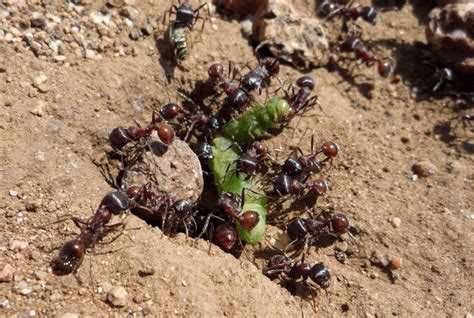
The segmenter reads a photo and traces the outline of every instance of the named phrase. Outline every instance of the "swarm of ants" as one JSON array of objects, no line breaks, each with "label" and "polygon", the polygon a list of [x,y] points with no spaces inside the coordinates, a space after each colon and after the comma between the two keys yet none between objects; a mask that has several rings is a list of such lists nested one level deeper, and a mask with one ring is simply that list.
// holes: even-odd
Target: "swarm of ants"
[{"label": "swarm of ants", "polygon": [[[183,89],[178,93],[185,98],[183,104],[169,103],[154,111],[148,124],[113,128],[109,136],[109,142],[113,149],[109,157],[120,162],[120,173],[109,182],[117,189],[104,197],[94,214],[88,220],[72,219],[80,229],[80,233],[75,239],[65,242],[52,264],[54,272],[61,275],[76,272],[81,264],[87,249],[93,247],[108,234],[123,229],[123,223],[109,224],[113,216],[129,210],[138,215],[141,209],[153,216],[153,224],[159,226],[164,234],[172,236],[180,232],[195,238],[204,238],[239,258],[245,246],[234,226],[237,222],[245,229],[252,229],[259,221],[260,216],[254,211],[245,211],[242,206],[247,194],[246,189],[239,194],[225,192],[218,195],[207,164],[213,157],[211,142],[227,123],[244,112],[265,95],[269,94],[270,85],[279,75],[280,65],[276,57],[259,58],[257,66],[245,71],[229,63],[228,69],[221,63],[211,64],[208,69],[208,77],[195,83],[194,87],[187,91]],[[331,184],[327,179],[315,176],[332,164],[340,154],[340,147],[333,141],[324,141],[318,148],[311,136],[310,151],[306,152],[296,146],[284,160],[277,161],[264,142],[259,140],[246,145],[235,145],[241,148],[241,156],[235,161],[236,171],[251,177],[256,176],[260,178],[269,201],[270,211],[267,222],[284,230],[290,242],[284,250],[274,249],[275,253],[268,260],[262,272],[271,279],[292,290],[297,286],[307,287],[314,293],[314,287],[326,289],[330,286],[331,272],[322,262],[312,264],[306,261],[310,247],[327,245],[322,241],[335,241],[350,230],[351,226],[348,216],[341,212],[319,213],[316,207],[317,199],[331,190]],[[189,144],[201,161],[204,173],[206,195],[197,202],[178,199],[171,193],[164,192],[155,179],[138,186],[124,182],[126,175],[150,149],[152,139],[159,142],[164,151],[176,138],[180,138]],[[393,73],[393,64],[371,52],[356,33],[351,30],[353,21],[360,19],[372,24],[376,22],[377,10],[372,7],[353,6],[352,1],[345,5],[326,0],[320,4],[318,14],[328,20],[339,18],[343,26],[343,37],[335,48],[339,55],[332,61],[339,66],[347,59],[355,59],[367,66],[376,65],[379,76],[388,77]],[[317,96],[313,94],[315,82],[310,76],[303,76],[287,88],[281,85],[280,89],[291,110],[278,129],[270,133],[269,137],[280,133],[289,123],[292,118],[302,114],[319,104]],[[171,24],[169,36],[178,62],[187,56],[185,32],[191,30],[200,17],[199,13],[204,4],[194,9],[187,0],[169,10],[177,16]],[[283,207],[289,203],[291,208],[304,206],[295,216]]]}]

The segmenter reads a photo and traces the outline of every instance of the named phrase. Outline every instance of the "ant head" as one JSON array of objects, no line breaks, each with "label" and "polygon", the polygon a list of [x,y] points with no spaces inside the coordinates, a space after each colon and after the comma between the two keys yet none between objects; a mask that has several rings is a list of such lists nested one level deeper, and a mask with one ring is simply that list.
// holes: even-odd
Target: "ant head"
[{"label": "ant head", "polygon": [[296,85],[301,88],[308,88],[309,90],[313,90],[315,86],[315,83],[313,79],[309,76],[302,76],[296,81]]},{"label": "ant head", "polygon": [[324,179],[315,180],[312,186],[312,190],[314,190],[317,194],[318,195],[324,195],[328,191],[330,187],[330,183],[326,180]]},{"label": "ant head", "polygon": [[325,289],[329,287],[331,278],[330,272],[328,268],[322,263],[316,263],[311,269],[309,275],[310,279],[320,286],[321,288]]},{"label": "ant head", "polygon": [[224,66],[220,63],[215,63],[209,66],[208,72],[209,78],[214,81],[220,80],[223,76],[224,74]]},{"label": "ant head", "polygon": [[227,252],[230,252],[234,247],[238,239],[237,233],[235,229],[231,226],[227,224],[221,224],[216,227],[214,235],[214,240],[215,244],[219,246],[222,249]]},{"label": "ant head", "polygon": [[253,211],[245,211],[239,218],[239,225],[244,229],[249,231],[253,229],[258,223],[260,219],[259,215],[257,212]]},{"label": "ant head", "polygon": [[165,123],[160,123],[157,128],[157,132],[160,140],[166,145],[170,145],[174,140],[175,136],[175,132],[174,130],[169,124]]},{"label": "ant head", "polygon": [[339,147],[336,143],[332,142],[326,142],[321,146],[321,150],[323,154],[329,158],[334,158],[338,155],[339,151]]},{"label": "ant head", "polygon": [[58,255],[51,263],[52,268],[54,273],[60,275],[66,275],[71,273],[79,267],[82,262],[85,252],[85,245],[79,240],[74,239],[66,242],[61,248]]},{"label": "ant head", "polygon": [[331,216],[330,221],[331,227],[335,233],[340,234],[346,233],[349,227],[349,221],[347,217],[344,214],[340,213],[336,213]]},{"label": "ant head", "polygon": [[266,68],[269,73],[273,76],[279,73],[280,67],[279,61],[276,58],[269,57],[262,59],[260,62],[261,65]]}]

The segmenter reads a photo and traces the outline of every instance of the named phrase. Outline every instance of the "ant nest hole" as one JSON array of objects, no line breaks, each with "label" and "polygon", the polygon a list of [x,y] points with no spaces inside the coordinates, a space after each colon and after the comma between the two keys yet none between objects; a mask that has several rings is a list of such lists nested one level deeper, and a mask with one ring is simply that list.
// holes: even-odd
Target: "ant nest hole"
[{"label": "ant nest hole", "polygon": [[[203,178],[203,174],[200,162],[197,156],[186,142],[176,138],[169,146],[162,144],[156,135],[152,135],[147,149],[133,166],[129,167],[124,182],[129,186],[141,186],[146,184],[150,184],[167,193],[172,193],[175,198],[179,200],[187,200],[193,202],[198,200],[203,190],[204,183]],[[125,152],[129,150],[125,149]]]}]

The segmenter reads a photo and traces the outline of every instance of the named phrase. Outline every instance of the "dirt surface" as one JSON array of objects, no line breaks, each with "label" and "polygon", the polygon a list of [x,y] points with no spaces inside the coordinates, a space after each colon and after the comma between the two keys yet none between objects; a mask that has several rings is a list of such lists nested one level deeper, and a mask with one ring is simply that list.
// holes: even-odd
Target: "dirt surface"
[{"label": "dirt surface", "polygon": [[[84,58],[67,44],[64,49],[65,60],[46,55],[37,56],[21,41],[0,41],[0,271],[14,273],[0,282],[0,316],[45,317],[74,313],[84,317],[136,315],[203,317],[233,316],[278,317],[316,316],[311,300],[294,296],[265,277],[252,262],[253,256],[246,252],[239,260],[213,247],[209,256],[207,242],[184,237],[168,238],[133,215],[126,217],[127,231],[111,243],[100,245],[88,254],[77,276],[54,276],[48,265],[57,248],[77,231],[72,222],[52,223],[69,215],[89,217],[109,188],[92,160],[103,149],[108,132],[115,126],[133,124],[133,120],[148,121],[154,108],[172,100],[179,100],[175,89],[188,86],[196,79],[205,79],[207,65],[214,61],[255,62],[252,49],[241,35],[239,23],[215,17],[207,23],[201,39],[197,30],[186,65],[191,71],[175,70],[175,79],[168,83],[164,74],[165,61],[162,43],[156,46],[152,35],[133,41],[128,38],[129,28],[107,35],[123,49],[105,49],[97,56]],[[416,54],[407,54],[415,41],[425,41],[423,21],[428,9],[423,1],[412,1],[401,10],[383,14],[375,27],[362,26],[366,37],[376,42],[384,54],[391,54],[400,66],[402,81],[396,84],[380,79],[373,69],[361,70],[368,78],[358,78],[353,86],[336,74],[320,68],[310,73],[316,80],[322,110],[315,108],[304,118],[294,120],[290,128],[268,143],[274,151],[296,144],[309,151],[309,137],[313,132],[318,145],[330,138],[342,147],[341,154],[327,174],[333,185],[332,192],[317,204],[346,212],[360,232],[355,238],[345,241],[354,254],[343,264],[334,259],[334,246],[311,252],[309,261],[321,260],[331,268],[334,283],[326,292],[317,292],[316,309],[318,316],[385,317],[463,317],[474,312],[474,299],[472,293],[474,250],[474,181],[473,160],[474,134],[460,124],[448,132],[445,124],[460,115],[452,111],[452,100],[414,101],[410,84],[421,76],[409,72],[417,63]],[[369,258],[374,251],[400,257],[403,262],[395,283],[380,269],[371,265]],[[135,1],[134,8],[156,20],[169,5],[166,1]],[[106,300],[107,290],[121,286],[128,292],[121,307],[111,306]],[[424,178],[416,178],[411,169],[413,164],[427,161],[433,173]],[[63,1],[43,1],[52,16],[68,12]],[[31,4],[14,18],[41,10],[40,1],[27,1]],[[294,80],[299,74],[285,65],[280,75],[282,79]],[[84,10],[101,7],[103,1],[92,1]],[[363,94],[367,84],[374,86],[368,96]]]}]

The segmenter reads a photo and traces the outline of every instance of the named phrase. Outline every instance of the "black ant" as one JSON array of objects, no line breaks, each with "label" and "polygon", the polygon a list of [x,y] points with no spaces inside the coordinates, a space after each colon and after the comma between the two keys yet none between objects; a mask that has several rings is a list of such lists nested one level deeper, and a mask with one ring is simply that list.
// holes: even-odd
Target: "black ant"
[{"label": "black ant", "polygon": [[285,174],[280,174],[273,183],[274,193],[281,197],[288,195],[293,195],[299,197],[303,197],[305,191],[308,199],[311,198],[315,199],[316,198],[327,193],[331,186],[327,180],[323,179],[319,179],[312,182],[307,185],[297,179],[292,177]]},{"label": "black ant", "polygon": [[[296,150],[291,153],[289,157],[284,163],[282,167],[282,172],[287,175],[292,176],[299,176],[304,173],[319,172],[321,169],[323,164],[328,160],[332,160],[338,155],[339,151],[339,147],[336,143],[332,142],[325,142],[318,151],[313,151],[314,143],[314,139],[312,135],[311,140],[311,152],[306,156],[298,146]],[[326,158],[322,160],[317,160],[316,158],[320,153],[325,154]],[[297,157],[297,151],[300,154]]]},{"label": "black ant", "polygon": [[360,38],[356,37],[350,37],[343,42],[340,48],[342,52],[352,52],[355,54],[356,58],[360,60],[368,66],[371,66],[375,63],[377,66],[377,70],[380,76],[386,78],[390,76],[393,72],[394,68],[392,64],[388,61],[384,61],[380,59],[369,51],[369,50],[365,45]]},{"label": "black ant", "polygon": [[[165,122],[157,112],[153,112],[151,123],[147,127],[133,126],[128,128],[118,127],[113,129],[109,135],[109,139],[113,148],[120,150],[131,141],[137,142],[145,138],[150,137],[153,131],[156,131],[161,142],[166,145],[170,145],[173,141],[175,136],[175,131],[169,124]],[[172,110],[167,109],[162,112],[168,117],[170,117]]]},{"label": "black ant", "polygon": [[298,218],[294,220],[287,225],[287,232],[289,237],[292,241],[289,245],[294,245],[303,246],[303,251],[308,246],[314,245],[318,243],[324,234],[336,237],[346,233],[349,229],[349,221],[346,215],[339,213],[335,213],[330,215],[323,215],[313,218]]},{"label": "black ant", "polygon": [[277,254],[272,256],[263,271],[264,275],[273,280],[278,278],[281,285],[296,284],[303,284],[308,286],[308,279],[317,284],[321,289],[326,289],[330,286],[331,278],[329,269],[322,263],[317,263],[312,265],[304,261],[304,254],[299,262],[294,260],[282,253],[283,254]]},{"label": "black ant", "polygon": [[93,216],[86,221],[77,218],[73,218],[74,223],[81,229],[80,234],[74,239],[66,242],[61,248],[57,257],[52,262],[52,270],[58,275],[66,275],[77,271],[82,262],[87,249],[93,247],[96,243],[104,238],[108,234],[124,224],[120,223],[108,225],[113,215],[124,211],[129,208],[129,201],[127,196],[121,192],[118,191],[109,193],[105,196]]}]

